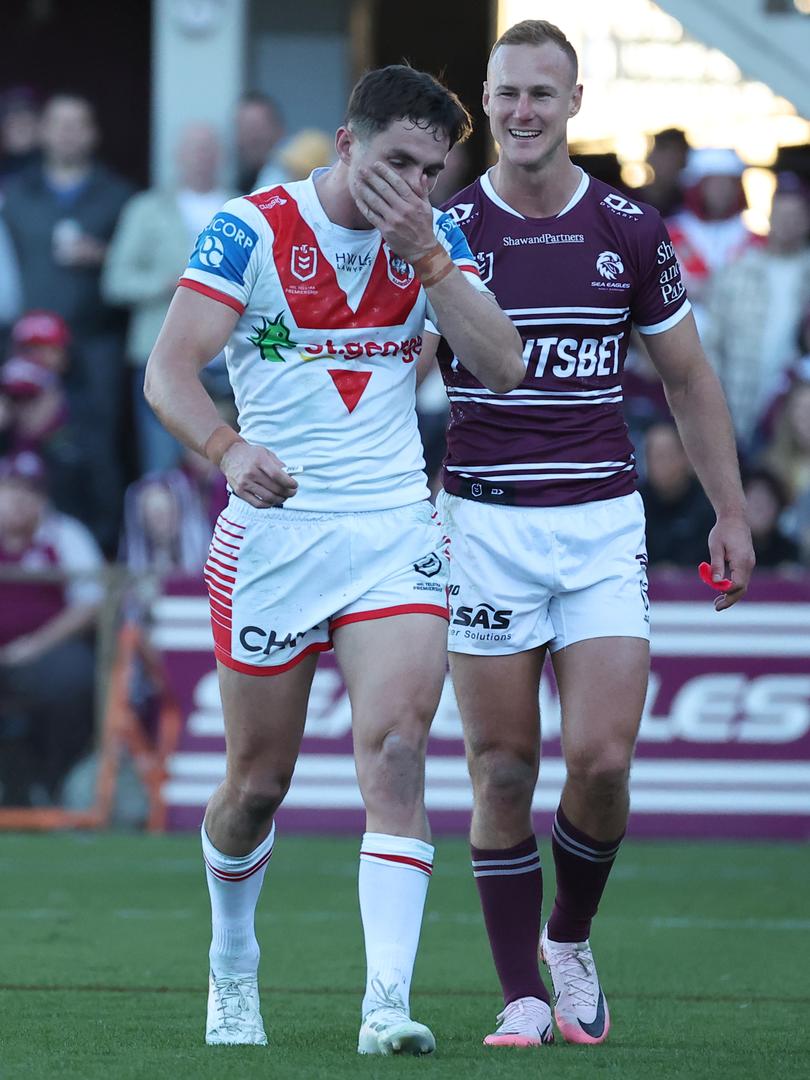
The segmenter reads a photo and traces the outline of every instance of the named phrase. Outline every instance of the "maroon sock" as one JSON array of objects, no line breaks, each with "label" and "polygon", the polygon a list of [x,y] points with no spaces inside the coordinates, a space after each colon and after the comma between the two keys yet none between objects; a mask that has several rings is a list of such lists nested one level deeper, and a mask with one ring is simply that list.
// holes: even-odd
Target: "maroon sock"
[{"label": "maroon sock", "polygon": [[562,808],[558,807],[552,830],[552,849],[556,869],[557,889],[554,906],[548,924],[548,936],[552,941],[567,942],[578,942],[587,940],[590,934],[591,922],[596,913],[611,869],[624,834],[609,842],[595,840],[577,828],[565,817]]},{"label": "maroon sock", "polygon": [[542,889],[542,871],[535,837],[531,836],[514,847],[498,850],[482,849],[471,846],[472,864],[495,966],[502,986],[505,1005],[521,997],[532,996],[549,1003],[549,995],[540,977],[538,959],[538,946],[541,923]]}]

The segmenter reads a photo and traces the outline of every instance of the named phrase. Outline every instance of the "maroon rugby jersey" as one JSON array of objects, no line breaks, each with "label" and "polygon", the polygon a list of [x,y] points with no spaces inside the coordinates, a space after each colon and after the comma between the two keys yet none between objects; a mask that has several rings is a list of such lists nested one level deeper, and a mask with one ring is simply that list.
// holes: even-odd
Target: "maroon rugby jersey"
[{"label": "maroon rugby jersey", "polygon": [[584,172],[578,190],[559,216],[541,219],[525,218],[499,199],[486,173],[443,207],[454,215],[478,261],[481,276],[522,335],[527,372],[522,385],[505,395],[485,389],[453,356],[445,340],[439,347],[439,361],[451,407],[443,482],[446,492],[468,498],[521,505],[563,505],[612,498],[633,492],[636,479],[633,448],[623,419],[621,382],[632,324],[643,334],[659,333],[678,323],[690,309],[670,239],[658,212],[650,206],[632,201]]}]

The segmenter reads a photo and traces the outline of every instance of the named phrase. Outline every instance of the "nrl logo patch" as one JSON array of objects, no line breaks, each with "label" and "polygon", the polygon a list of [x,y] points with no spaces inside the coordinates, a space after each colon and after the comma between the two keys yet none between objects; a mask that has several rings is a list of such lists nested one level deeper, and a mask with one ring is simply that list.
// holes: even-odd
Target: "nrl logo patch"
[{"label": "nrl logo patch", "polygon": [[307,281],[314,277],[317,269],[318,248],[313,245],[301,244],[292,246],[290,268],[292,275],[302,282]]},{"label": "nrl logo patch", "polygon": [[479,252],[475,255],[481,280],[485,284],[489,282],[492,277],[493,271],[494,252]]}]

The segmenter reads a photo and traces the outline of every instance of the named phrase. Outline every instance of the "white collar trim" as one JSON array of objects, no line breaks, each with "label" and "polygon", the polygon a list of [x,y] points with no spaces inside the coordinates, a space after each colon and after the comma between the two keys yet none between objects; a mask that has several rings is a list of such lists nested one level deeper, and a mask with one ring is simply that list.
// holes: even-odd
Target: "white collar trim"
[{"label": "white collar trim", "polygon": [[[526,220],[525,216],[510,206],[499,196],[495,190],[490,177],[491,168],[481,176],[480,181],[483,192],[497,206],[508,213],[522,220]],[[560,218],[569,212],[582,200],[589,186],[590,176],[577,165],[581,175],[579,184],[568,203],[555,217]]]}]

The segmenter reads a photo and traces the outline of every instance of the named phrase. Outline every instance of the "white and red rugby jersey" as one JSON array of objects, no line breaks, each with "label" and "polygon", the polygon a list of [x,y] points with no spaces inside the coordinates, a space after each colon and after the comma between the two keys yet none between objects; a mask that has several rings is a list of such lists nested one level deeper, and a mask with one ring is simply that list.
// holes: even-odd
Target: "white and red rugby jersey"
[{"label": "white and red rugby jersey", "polygon": [[[391,251],[378,230],[350,230],[334,224],[322,209],[313,180],[317,172],[305,180],[281,185],[229,201],[200,235],[180,284],[230,306],[241,315],[224,353],[245,440],[271,448],[286,465],[303,464],[298,491],[286,506],[307,511],[358,511],[393,508],[428,497],[415,410],[415,372],[426,316],[435,317],[411,265]],[[435,235],[474,287],[486,292],[464,235],[451,215],[434,209]]]}]

